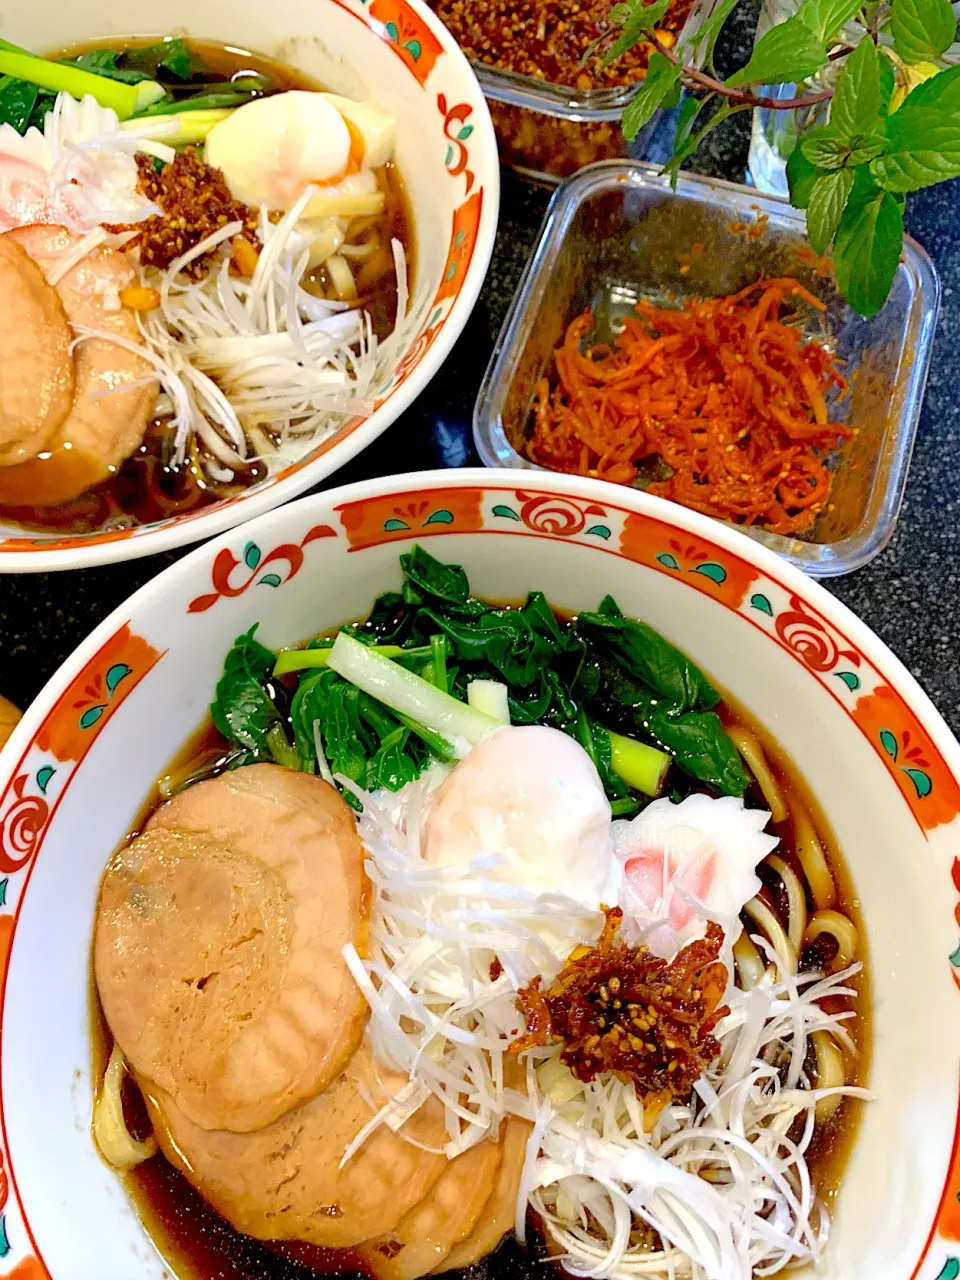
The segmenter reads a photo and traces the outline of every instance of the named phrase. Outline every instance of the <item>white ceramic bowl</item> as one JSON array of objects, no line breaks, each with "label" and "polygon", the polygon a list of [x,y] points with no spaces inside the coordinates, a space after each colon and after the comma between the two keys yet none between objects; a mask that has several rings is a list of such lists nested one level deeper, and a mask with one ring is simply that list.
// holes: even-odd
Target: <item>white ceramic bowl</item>
[{"label": "white ceramic bowl", "polygon": [[462,562],[478,594],[516,599],[535,586],[565,610],[595,605],[605,592],[677,643],[775,735],[813,789],[845,855],[866,923],[873,1006],[872,1089],[842,1189],[825,1273],[829,1280],[955,1280],[960,1249],[960,1171],[955,1167],[960,1065],[960,860],[960,748],[914,680],[876,637],[823,589],[746,537],[658,499],[590,481],[517,472],[453,471],[379,480],[335,490],[283,508],[198,549],[138,592],[82,645],[29,710],[0,757],[0,933],[9,961],[0,1017],[0,1116],[2,1123],[1,1240],[10,1242],[0,1270],[24,1280],[158,1280],[164,1271],[115,1177],[96,1155],[90,1137],[90,942],[99,878],[111,851],[125,838],[157,776],[204,717],[228,646],[256,621],[269,646],[290,645],[366,611],[377,594],[400,584],[398,553],[420,540],[445,560]]},{"label": "white ceramic bowl", "polygon": [[223,41],[282,59],[345,95],[376,100],[394,111],[398,125],[397,159],[412,205],[417,249],[415,293],[432,300],[390,387],[368,419],[355,419],[308,457],[240,496],[196,513],[123,531],[77,536],[45,536],[0,522],[0,572],[44,571],[85,567],[139,557],[204,539],[259,515],[306,491],[354,457],[396,420],[437,373],[473,309],[491,257],[499,208],[499,172],[496,142],[486,102],[471,69],[441,22],[418,0],[165,0],[161,8],[127,0],[21,0],[3,11],[3,38],[39,51],[106,37],[182,32],[194,37]]}]

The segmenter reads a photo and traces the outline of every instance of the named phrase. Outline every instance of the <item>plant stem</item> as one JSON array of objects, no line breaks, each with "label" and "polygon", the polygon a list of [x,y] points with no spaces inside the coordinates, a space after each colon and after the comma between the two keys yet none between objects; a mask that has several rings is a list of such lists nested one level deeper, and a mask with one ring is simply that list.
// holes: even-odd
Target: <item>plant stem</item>
[{"label": "plant stem", "polygon": [[816,105],[833,97],[833,89],[827,89],[791,99],[780,99],[755,95],[747,90],[727,87],[725,83],[691,66],[683,66],[679,58],[651,32],[647,38],[660,53],[675,65],[681,65],[686,87],[708,90],[744,106],[781,110],[801,109]]}]

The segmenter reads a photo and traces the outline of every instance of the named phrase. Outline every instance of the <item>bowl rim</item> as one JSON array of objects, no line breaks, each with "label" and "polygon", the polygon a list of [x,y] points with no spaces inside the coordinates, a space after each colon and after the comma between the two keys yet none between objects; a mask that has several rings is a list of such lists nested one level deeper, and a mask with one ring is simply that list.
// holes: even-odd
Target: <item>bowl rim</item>
[{"label": "bowl rim", "polygon": [[[960,784],[960,743],[927,693],[889,646],[853,611],[817,581],[772,550],[734,528],[672,502],[638,490],[621,489],[619,499],[625,507],[712,543],[745,561],[793,594],[810,601],[824,618],[858,646],[916,714],[956,780]],[[0,792],[46,716],[62,693],[123,623],[132,623],[141,607],[173,583],[232,547],[233,527],[162,569],[119,604],[68,656],[28,706],[7,743],[0,750]],[[335,509],[360,500],[437,488],[530,487],[530,470],[473,468],[424,470],[370,478],[330,488],[265,512],[241,527],[251,539],[289,520],[299,524],[301,512]],[[611,505],[610,484],[596,479],[545,472],[535,480],[538,492]]]},{"label": "bowl rim", "polygon": [[[56,540],[38,530],[33,548],[4,550],[3,542],[13,537],[24,544],[34,541],[31,530],[0,536],[0,573],[37,573],[89,568],[146,557],[208,539],[259,517],[298,497],[348,463],[397,421],[436,376],[462,332],[476,304],[491,262],[499,219],[501,180],[496,137],[487,101],[474,70],[454,39],[423,0],[403,0],[439,41],[464,90],[472,86],[473,136],[480,144],[470,163],[476,167],[483,198],[476,238],[464,282],[441,324],[438,336],[399,387],[387,392],[382,404],[367,419],[352,419],[308,457],[292,465],[277,481],[255,487],[231,500],[163,522],[155,529],[122,531],[119,535],[93,534],[84,545],[54,546],[45,550],[44,542],[73,541],[73,534]],[[362,39],[383,39],[368,22]],[[361,17],[341,0],[328,0],[348,12]],[[421,88],[432,94],[425,79]]]},{"label": "bowl rim", "polygon": [[[680,172],[675,187],[659,166],[641,160],[609,159],[585,166],[560,186],[550,200],[530,256],[499,333],[475,403],[473,418],[473,440],[483,463],[494,469],[522,468],[540,476],[556,474],[522,458],[509,443],[501,423],[502,390],[510,380],[509,368],[527,343],[532,320],[539,310],[541,294],[537,287],[551,273],[576,211],[594,193],[622,183],[662,191],[669,197],[683,194],[709,205],[709,193],[716,191],[735,199],[746,216],[773,214],[806,239],[805,215],[785,199],[748,186],[695,173]],[[894,533],[903,499],[930,367],[942,289],[938,271],[925,249],[907,234],[898,271],[911,280],[913,296],[907,316],[913,357],[902,375],[904,390],[901,412],[895,425],[893,457],[875,521],[834,542],[810,544],[785,536],[757,530],[747,536],[775,550],[782,559],[813,577],[839,576],[864,566],[881,552]],[[796,554],[791,548],[809,546],[820,552],[815,558]]]}]

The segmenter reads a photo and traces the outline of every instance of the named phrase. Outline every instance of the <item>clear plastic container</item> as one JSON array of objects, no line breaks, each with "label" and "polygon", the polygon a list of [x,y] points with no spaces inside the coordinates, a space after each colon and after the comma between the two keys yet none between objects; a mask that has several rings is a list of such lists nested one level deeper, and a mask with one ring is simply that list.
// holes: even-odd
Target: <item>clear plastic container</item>
[{"label": "clear plastic container", "polygon": [[625,138],[621,125],[622,112],[636,93],[635,84],[614,89],[577,90],[478,64],[473,65],[488,103],[503,164],[536,181],[559,182],[588,165],[604,160],[642,157],[651,133],[656,129],[660,112],[656,114],[631,142]]},{"label": "clear plastic container", "polygon": [[[622,112],[636,93],[637,84],[584,90],[548,82],[473,61],[472,66],[487,99],[499,143],[501,163],[534,180],[555,183],[569,177],[583,167],[607,159],[641,158],[661,116],[659,111],[631,142],[624,137],[621,125]],[[718,0],[695,0],[678,41],[709,17]]]},{"label": "clear plastic container", "polygon": [[876,316],[867,321],[849,309],[805,239],[803,214],[781,201],[740,186],[683,174],[674,192],[656,168],[640,163],[607,162],[589,167],[559,189],[551,201],[537,245],[500,334],[475,407],[473,436],[486,466],[540,469],[516,452],[528,424],[537,382],[551,371],[552,356],[571,320],[589,306],[609,321],[644,297],[655,301],[730,294],[763,276],[794,276],[828,305],[823,320],[810,308],[810,336],[827,336],[844,363],[851,390],[841,402],[844,420],[859,431],[839,456],[830,504],[810,533],[794,538],[749,528],[746,532],[813,576],[840,575],[862,566],[879,553],[892,534],[900,508],[927,377],[940,294],[939,279],[925,251],[908,237],[889,300]]}]

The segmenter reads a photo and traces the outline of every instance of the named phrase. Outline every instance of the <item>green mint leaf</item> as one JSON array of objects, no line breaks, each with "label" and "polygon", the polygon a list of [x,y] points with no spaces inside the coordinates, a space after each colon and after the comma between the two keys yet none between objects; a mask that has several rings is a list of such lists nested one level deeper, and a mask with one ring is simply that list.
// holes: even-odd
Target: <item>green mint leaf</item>
[{"label": "green mint leaf", "polygon": [[807,208],[813,185],[824,172],[807,159],[799,145],[791,152],[786,164],[786,174],[789,188],[790,202],[795,208],[802,209]]},{"label": "green mint leaf", "polygon": [[701,63],[705,65],[712,65],[714,47],[726,21],[740,0],[722,0],[721,4],[717,7],[700,29],[695,38],[698,45]]},{"label": "green mint leaf", "polygon": [[957,22],[949,0],[892,0],[890,26],[897,54],[907,63],[931,62],[940,57],[956,38]]},{"label": "green mint leaf", "polygon": [[643,39],[648,32],[654,29],[665,15],[672,0],[655,0],[652,4],[633,7],[629,21],[624,30],[604,56],[603,67],[609,66]]},{"label": "green mint leaf", "polygon": [[806,159],[812,164],[823,170],[838,170],[847,163],[851,152],[851,145],[845,138],[830,127],[825,127],[814,131],[799,143],[799,148]]},{"label": "green mint leaf", "polygon": [[810,194],[806,214],[807,231],[811,246],[817,254],[823,254],[832,240],[839,224],[844,209],[854,184],[854,169],[846,168],[824,174],[814,182]]},{"label": "green mint leaf", "polygon": [[681,65],[672,62],[661,53],[655,52],[649,59],[646,75],[635,96],[623,112],[623,130],[627,139],[633,140],[640,130],[652,117],[667,97],[677,87],[682,71]]},{"label": "green mint leaf", "polygon": [[892,62],[888,56],[879,56],[878,63],[879,89],[881,106],[881,114],[884,115],[888,112],[893,94],[896,87],[896,78]]},{"label": "green mint leaf", "polygon": [[876,133],[865,135],[854,135],[850,140],[849,144],[851,148],[847,163],[853,166],[864,164],[871,161],[884,153],[887,143],[884,135]]},{"label": "green mint leaf", "polygon": [[785,22],[770,29],[757,43],[748,64],[725,82],[730,88],[753,83],[768,84],[800,82],[820,70],[828,62],[824,44],[798,16],[794,15]]},{"label": "green mint leaf", "polygon": [[672,184],[675,188],[680,166],[696,148],[697,140],[691,137],[696,120],[701,109],[705,104],[704,100],[688,97],[682,102],[674,140],[674,153],[663,172],[671,177]]},{"label": "green mint leaf", "polygon": [[841,217],[834,239],[834,257],[838,287],[851,306],[867,319],[880,310],[889,294],[898,266],[903,240],[903,208],[891,193],[871,188],[868,180],[856,185],[868,188],[864,193],[853,192]]},{"label": "green mint leaf", "polygon": [[804,0],[796,15],[822,41],[829,46],[847,23],[854,17],[862,6],[863,0]]},{"label": "green mint leaf", "polygon": [[626,3],[618,3],[613,5],[610,12],[610,22],[614,25],[621,26],[625,26],[632,15],[632,10],[630,5]]},{"label": "green mint leaf", "polygon": [[880,113],[879,55],[872,40],[865,35],[847,60],[836,86],[830,112],[830,129],[847,141],[857,134],[867,133],[876,127]]},{"label": "green mint leaf", "polygon": [[870,167],[871,175],[878,185],[890,191],[908,192],[960,175],[960,66],[954,66],[919,85],[905,99],[902,106],[884,120],[884,131],[887,142],[885,154],[873,160]]},{"label": "green mint leaf", "polygon": [[666,111],[671,110],[679,105],[683,98],[683,88],[682,81],[678,81],[674,86],[666,95],[661,103],[661,108]]},{"label": "green mint leaf", "polygon": [[[705,106],[710,99],[704,99],[699,101],[688,99],[682,108],[674,145],[674,154],[670,161],[664,168],[663,172],[671,177],[672,187],[676,187],[677,176],[684,161],[696,151],[702,141],[710,132],[736,111],[728,102],[722,102],[704,126],[693,134],[693,126],[701,107]],[[687,104],[693,100],[693,109],[687,108]]]}]

